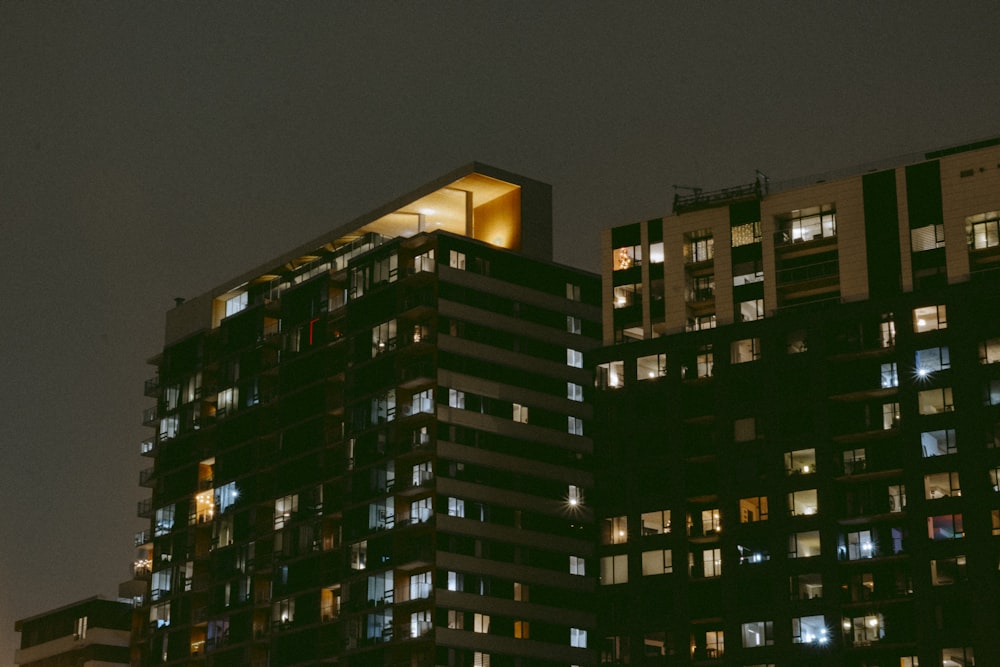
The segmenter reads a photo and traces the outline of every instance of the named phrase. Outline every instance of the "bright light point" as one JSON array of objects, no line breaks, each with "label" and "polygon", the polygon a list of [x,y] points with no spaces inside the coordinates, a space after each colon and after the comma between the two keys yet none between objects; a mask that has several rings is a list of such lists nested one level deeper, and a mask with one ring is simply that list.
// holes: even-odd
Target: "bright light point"
[{"label": "bright light point", "polygon": [[804,465],[802,469],[803,473],[809,473],[810,471],[810,466],[808,465]]},{"label": "bright light point", "polygon": [[846,620],[843,622],[843,626],[844,630],[850,630],[851,628],[851,623]]},{"label": "bright light point", "polygon": [[618,298],[617,296],[616,303],[619,305],[624,305],[626,301],[625,297],[623,297],[619,296]]},{"label": "bright light point", "polygon": [[435,211],[434,209],[427,208],[423,208],[419,210],[419,214],[420,213],[424,215],[432,215],[436,212]]},{"label": "bright light point", "polygon": [[573,498],[569,499],[569,505],[574,506],[576,506],[578,502],[577,500],[578,499]]},{"label": "bright light point", "polygon": [[926,377],[928,374],[928,370],[925,368],[920,368],[918,371],[918,375],[921,377]]},{"label": "bright light point", "polygon": [[917,323],[919,327],[922,327],[926,325],[926,321],[923,319],[918,319],[918,321]]},{"label": "bright light point", "polygon": [[820,637],[818,641],[819,641],[820,644],[825,644],[828,640],[826,636],[822,636],[824,637]]},{"label": "bright light point", "polygon": [[648,377],[652,378],[656,376],[655,375],[653,372],[649,372],[648,375]]}]

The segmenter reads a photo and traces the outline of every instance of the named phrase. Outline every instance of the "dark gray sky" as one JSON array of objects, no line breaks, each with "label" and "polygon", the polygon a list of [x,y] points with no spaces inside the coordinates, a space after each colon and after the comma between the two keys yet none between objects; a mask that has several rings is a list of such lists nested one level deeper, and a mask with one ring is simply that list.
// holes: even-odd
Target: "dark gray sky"
[{"label": "dark gray sky", "polygon": [[1000,8],[992,2],[668,3],[529,2],[311,3],[36,2],[0,0],[0,303],[5,316],[0,338],[0,665],[12,664],[14,620],[97,593],[111,595],[130,570],[136,501],[149,494],[136,484],[141,458],[142,381],[154,373],[145,363],[162,345],[163,314],[175,297],[195,295],[465,163],[477,159],[554,185],[557,260],[597,270],[598,229],[668,214],[674,183],[718,188],[752,181],[757,167],[776,181],[1000,134]]}]

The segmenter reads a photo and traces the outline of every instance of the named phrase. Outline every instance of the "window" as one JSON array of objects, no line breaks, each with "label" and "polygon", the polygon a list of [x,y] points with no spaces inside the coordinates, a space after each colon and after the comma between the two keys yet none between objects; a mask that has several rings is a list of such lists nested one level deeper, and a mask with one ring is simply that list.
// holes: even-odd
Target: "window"
[{"label": "window", "polygon": [[613,254],[613,265],[615,271],[624,270],[641,265],[642,261],[642,250],[641,245],[635,245],[633,246],[624,246],[614,249]]},{"label": "window", "polygon": [[964,537],[963,523],[961,514],[950,514],[946,515],[933,516],[927,518],[928,533],[928,538],[935,541],[955,539]]},{"label": "window", "polygon": [[427,389],[413,394],[411,398],[410,410],[410,414],[418,414],[423,413],[430,414],[434,414],[434,406],[433,389]]},{"label": "window", "polygon": [[350,559],[351,568],[355,570],[362,570],[366,569],[367,540],[351,544],[351,561]]},{"label": "window", "polygon": [[672,573],[672,551],[668,549],[657,549],[657,550],[642,551],[642,576],[651,576]]},{"label": "window", "polygon": [[411,613],[410,620],[410,638],[417,638],[425,635],[430,632],[433,627],[430,610],[424,610]]},{"label": "window", "polygon": [[789,332],[786,337],[786,354],[798,354],[808,351],[808,343],[807,334],[805,330],[800,329]]},{"label": "window", "polygon": [[794,491],[788,494],[788,506],[789,514],[793,516],[811,515],[816,513],[818,508],[817,492],[815,488],[807,490]]},{"label": "window", "polygon": [[740,501],[740,519],[741,523],[750,523],[767,520],[768,516],[768,504],[766,496],[758,497],[742,498]]},{"label": "window", "polygon": [[926,226],[910,230],[912,252],[920,252],[945,247],[944,225],[926,225]]},{"label": "window", "polygon": [[447,515],[460,518],[465,516],[465,504],[464,499],[449,497],[447,500]]},{"label": "window", "polygon": [[731,364],[738,364],[759,360],[760,356],[760,343],[759,338],[749,338],[733,341],[731,344]]},{"label": "window", "polygon": [[581,318],[568,315],[566,317],[566,329],[568,333],[577,334],[581,334],[582,330],[582,322]]},{"label": "window", "polygon": [[722,572],[721,549],[717,548],[707,548],[700,552],[700,556],[696,550],[689,552],[689,575],[694,578],[700,577],[709,578],[721,576]]},{"label": "window", "polygon": [[805,616],[792,619],[792,639],[793,643],[804,643],[808,644],[813,643],[824,644],[829,641],[829,632],[826,626],[824,615],[816,615],[814,616]]},{"label": "window", "polygon": [[596,369],[595,386],[599,389],[615,389],[624,386],[624,361],[613,361],[599,364]]},{"label": "window", "polygon": [[[701,511],[701,523],[702,535],[711,535],[721,530],[721,516],[719,510],[714,508]],[[689,535],[693,533],[689,529]]]},{"label": "window", "polygon": [[466,267],[466,258],[465,253],[453,250],[449,251],[449,266],[457,269],[464,270]]},{"label": "window", "polygon": [[901,512],[906,506],[907,502],[905,485],[899,484],[901,485],[888,485],[889,509],[890,512]]},{"label": "window", "polygon": [[574,401],[581,402],[584,400],[583,393],[583,386],[572,382],[567,382],[567,398]]},{"label": "window", "polygon": [[158,628],[169,626],[171,622],[170,609],[171,605],[169,601],[150,606],[150,623],[155,625]]},{"label": "window", "polygon": [[577,417],[569,416],[567,422],[568,433],[572,435],[583,435],[583,420]]},{"label": "window", "polygon": [[219,513],[224,513],[230,507],[235,504],[239,494],[234,481],[230,482],[215,489],[214,494],[214,503]]},{"label": "window", "polygon": [[746,417],[733,420],[734,442],[750,442],[757,439],[756,425],[756,421],[754,417]]},{"label": "window", "polygon": [[486,634],[489,633],[490,617],[488,614],[476,613],[473,616],[473,631],[477,633],[482,633]]},{"label": "window", "polygon": [[821,548],[819,531],[806,531],[795,533],[789,536],[788,558],[803,558],[819,556],[821,552]]},{"label": "window", "polygon": [[957,448],[954,429],[947,429],[945,430],[930,431],[921,433],[921,440],[922,456],[925,458],[936,456],[940,456],[957,453]]},{"label": "window", "polygon": [[991,534],[995,536],[1000,535],[1000,509],[992,509],[991,512]]},{"label": "window", "polygon": [[613,292],[613,306],[615,309],[626,308],[641,304],[642,288],[641,282],[635,284],[615,286]]},{"label": "window", "polygon": [[526,424],[528,423],[528,415],[529,411],[528,407],[517,403],[512,403],[512,417],[513,421]]},{"label": "window", "polygon": [[866,472],[867,468],[866,450],[863,448],[847,450],[842,453],[845,475],[852,475]]},{"label": "window", "polygon": [[714,241],[712,235],[706,231],[700,231],[687,234],[685,234],[684,257],[686,263],[693,263],[707,261],[713,259],[714,255]]},{"label": "window", "polygon": [[697,377],[702,378],[711,377],[713,373],[713,353],[711,345],[705,345],[700,347],[696,358],[697,370]]},{"label": "window", "polygon": [[1000,246],[1000,211],[993,211],[967,217],[965,221],[969,247],[971,251]]},{"label": "window", "polygon": [[396,348],[397,334],[397,323],[395,319],[376,325],[372,329],[372,358],[386,352]]},{"label": "window", "polygon": [[744,648],[748,648],[773,645],[774,641],[773,625],[773,621],[757,621],[757,622],[742,623],[742,644]]},{"label": "window", "polygon": [[923,378],[927,377],[930,373],[950,368],[950,356],[948,347],[936,347],[916,351],[915,357],[915,371],[918,377]]},{"label": "window", "polygon": [[577,648],[587,648],[587,631],[583,629],[575,628],[570,627],[570,646]]},{"label": "window", "polygon": [[989,475],[991,487],[994,492],[1000,492],[1000,466],[996,466],[989,469]]},{"label": "window", "polygon": [[523,602],[528,602],[530,598],[530,588],[528,584],[517,582],[513,582],[513,597],[514,601]]},{"label": "window", "polygon": [[984,384],[984,405],[991,406],[996,405],[1000,405],[1000,380],[992,380]]},{"label": "window", "polygon": [[427,598],[430,597],[432,588],[432,575],[430,571],[426,571],[411,576],[409,584],[409,594],[411,600]]},{"label": "window", "polygon": [[447,590],[455,592],[462,592],[464,589],[464,575],[465,574],[453,571],[447,571],[447,579],[446,586]]},{"label": "window", "polygon": [[974,649],[971,647],[957,647],[955,648],[942,648],[941,653],[942,660],[941,663],[942,667],[975,667]]},{"label": "window", "polygon": [[518,620],[514,622],[514,637],[518,639],[530,639],[530,623],[527,621]]},{"label": "window", "polygon": [[238,313],[247,308],[248,304],[248,292],[242,292],[225,300],[225,316],[228,317],[237,313]]},{"label": "window", "polygon": [[805,574],[793,575],[789,578],[790,586],[791,600],[798,600],[821,599],[823,596],[823,588],[822,575],[815,573],[809,573]]},{"label": "window", "polygon": [[662,534],[669,534],[671,531],[671,510],[659,510],[655,511],[642,513],[641,518],[642,527],[641,530],[643,536]]},{"label": "window", "polygon": [[944,304],[921,307],[913,310],[913,325],[914,331],[918,333],[942,329],[947,328],[946,307]]},{"label": "window", "polygon": [[600,578],[600,583],[603,585],[623,584],[628,582],[628,563],[626,554],[602,557],[600,560],[601,567]]},{"label": "window", "polygon": [[457,389],[449,389],[449,407],[463,409],[465,408],[465,392]]},{"label": "window", "polygon": [[918,392],[918,410],[920,414],[926,415],[952,411],[954,407],[952,395],[952,390],[949,386],[927,390]]},{"label": "window", "polygon": [[787,475],[812,474],[816,472],[816,458],[815,449],[812,448],[808,449],[795,450],[785,453],[785,467]]},{"label": "window", "polygon": [[762,239],[760,221],[755,221],[731,227],[731,247],[735,248],[756,243],[760,243]]},{"label": "window", "polygon": [[894,362],[881,364],[881,388],[890,388],[898,386],[898,381],[897,364]]},{"label": "window", "polygon": [[865,616],[854,617],[850,620],[845,618],[843,623],[845,632],[850,632],[849,641],[852,646],[866,646],[885,637],[884,620],[883,615],[879,613]]},{"label": "window", "polygon": [[154,528],[153,532],[154,536],[160,536],[168,534],[174,527],[175,508],[174,504],[156,509],[154,517]]},{"label": "window", "polygon": [[737,321],[745,322],[755,321],[764,318],[764,304],[763,299],[752,299],[737,303]]},{"label": "window", "polygon": [[900,417],[900,410],[898,401],[882,404],[882,416],[883,414],[882,426],[883,430],[887,430],[895,428],[899,425]]},{"label": "window", "polygon": [[[705,632],[705,658],[710,659],[718,659],[724,657],[724,632],[721,630],[710,630]],[[695,651],[695,659],[700,658],[697,653],[697,648]]]},{"label": "window", "polygon": [[367,580],[367,601],[377,603],[391,603],[394,599],[394,573],[390,570],[369,576]]},{"label": "window", "polygon": [[566,361],[567,365],[576,368],[583,368],[583,355],[580,351],[572,349],[567,349]]},{"label": "window", "polygon": [[575,284],[571,283],[566,283],[566,299],[568,300],[580,302],[581,300],[581,290],[580,285]]},{"label": "window", "polygon": [[601,526],[601,538],[602,544],[622,544],[627,542],[628,538],[627,518],[625,515],[603,519]]},{"label": "window", "polygon": [[952,585],[958,582],[966,580],[966,557],[963,555],[954,557],[931,560],[930,563],[932,585],[937,586]]},{"label": "window", "polygon": [[275,499],[274,504],[275,513],[274,514],[274,525],[275,529],[279,529],[285,526],[288,521],[298,512],[298,494],[293,494]]},{"label": "window", "polygon": [[649,261],[651,264],[662,263],[664,262],[664,248],[662,240],[657,242],[653,242],[649,244]]},{"label": "window", "polygon": [[716,317],[714,313],[713,314],[705,315],[689,318],[687,322],[686,329],[688,331],[701,331],[715,328],[716,324]]},{"label": "window", "polygon": [[273,606],[272,621],[276,623],[286,624],[294,621],[295,611],[295,598],[285,598],[274,602]]},{"label": "window", "polygon": [[936,499],[954,496],[961,496],[961,491],[958,472],[941,472],[924,475],[925,499]]},{"label": "window", "polygon": [[992,338],[980,343],[979,359],[981,364],[991,364],[1000,362],[1000,338]]},{"label": "window", "polygon": [[640,381],[656,379],[661,377],[665,377],[667,373],[667,359],[665,354],[656,354],[638,357],[636,361],[636,379]]},{"label": "window", "polygon": [[431,498],[424,498],[412,502],[410,505],[410,519],[412,523],[424,523],[430,520],[433,513],[431,505]]},{"label": "window", "polygon": [[841,559],[845,554],[847,559],[852,561],[873,558],[876,554],[876,547],[870,530],[864,530],[847,533],[845,541],[846,553],[841,553]]},{"label": "window", "polygon": [[775,237],[775,246],[793,243],[805,242],[826,237],[836,236],[836,216],[833,204],[827,205],[792,211],[776,217],[776,225],[779,230]]},{"label": "window", "polygon": [[585,576],[585,558],[571,555],[569,558],[569,574],[580,576]]},{"label": "window", "polygon": [[[889,348],[894,346],[895,342],[895,327],[894,320],[890,319],[886,319],[880,323],[880,346],[883,348]],[[883,317],[892,317],[891,313]]]}]

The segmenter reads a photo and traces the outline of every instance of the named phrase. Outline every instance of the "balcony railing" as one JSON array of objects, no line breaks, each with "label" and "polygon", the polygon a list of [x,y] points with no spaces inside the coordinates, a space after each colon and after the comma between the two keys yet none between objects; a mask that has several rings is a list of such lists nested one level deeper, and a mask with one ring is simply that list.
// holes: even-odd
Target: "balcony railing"
[{"label": "balcony railing", "polygon": [[148,408],[143,411],[142,418],[142,424],[145,426],[155,426],[158,420],[157,413],[157,409],[154,405],[154,407]]},{"label": "balcony railing", "polygon": [[144,395],[148,397],[157,397],[159,390],[159,377],[155,375],[155,377],[145,380],[144,385]]},{"label": "balcony railing", "polygon": [[153,511],[153,503],[152,498],[148,498],[142,500],[137,503],[137,516],[140,518],[151,518]]}]

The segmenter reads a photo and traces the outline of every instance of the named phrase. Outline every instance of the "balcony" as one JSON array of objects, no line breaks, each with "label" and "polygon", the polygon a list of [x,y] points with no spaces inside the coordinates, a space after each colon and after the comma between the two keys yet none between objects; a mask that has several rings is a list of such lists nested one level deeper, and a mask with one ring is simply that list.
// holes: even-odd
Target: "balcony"
[{"label": "balcony", "polygon": [[155,456],[157,447],[157,438],[147,438],[140,443],[140,455],[145,456]]},{"label": "balcony", "polygon": [[148,530],[143,530],[135,533],[134,538],[134,546],[139,547],[143,545],[151,542],[151,538],[150,534]]},{"label": "balcony", "polygon": [[144,396],[154,398],[158,397],[160,387],[159,382],[159,376],[154,376],[153,378],[147,379],[144,383]]},{"label": "balcony", "polygon": [[148,498],[137,502],[137,516],[140,518],[145,518],[147,519],[152,518],[153,512],[153,505],[152,498]]},{"label": "balcony", "polygon": [[153,466],[151,466],[140,471],[139,478],[139,485],[145,487],[150,488],[154,486],[154,480],[155,470]]},{"label": "balcony", "polygon": [[142,424],[145,426],[156,426],[158,420],[157,409],[154,405],[154,407],[148,408],[143,411],[142,418]]}]

